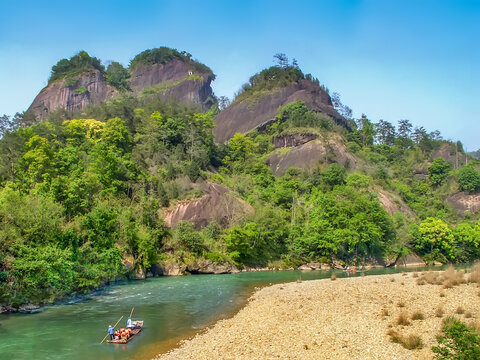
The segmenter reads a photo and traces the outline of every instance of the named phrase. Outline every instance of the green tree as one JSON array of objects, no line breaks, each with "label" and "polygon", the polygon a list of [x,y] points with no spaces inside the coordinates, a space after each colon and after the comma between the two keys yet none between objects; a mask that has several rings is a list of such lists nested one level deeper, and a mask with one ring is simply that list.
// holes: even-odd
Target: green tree
[{"label": "green tree", "polygon": [[415,246],[420,253],[426,254],[428,259],[435,260],[439,260],[443,261],[448,260],[453,260],[455,256],[454,253],[454,247],[455,239],[452,231],[448,225],[443,220],[431,217],[429,217],[420,224],[418,236],[416,240]]},{"label": "green tree", "polygon": [[395,237],[395,232],[391,220],[386,212],[380,205],[377,198],[367,191],[367,188],[359,188],[347,179],[347,185],[337,186],[330,193],[323,193],[319,191],[314,191],[307,205],[309,209],[304,230],[304,235],[296,239],[294,244],[295,252],[301,254],[308,259],[317,258],[324,256],[331,257],[335,256],[348,261],[361,259],[376,254],[380,254]]},{"label": "green tree", "polygon": [[473,224],[469,222],[463,222],[458,225],[453,231],[455,239],[455,260],[465,262],[476,260],[480,255],[480,233],[475,230]]},{"label": "green tree", "polygon": [[428,169],[429,179],[433,186],[439,186],[443,184],[447,179],[450,173],[452,166],[449,162],[446,161],[442,158],[436,158],[433,162]]},{"label": "green tree", "polygon": [[240,133],[236,133],[229,141],[228,145],[229,149],[228,154],[224,160],[227,163],[237,161],[243,162],[253,154],[253,148],[254,144],[250,138]]},{"label": "green tree", "polygon": [[180,221],[176,226],[174,235],[178,240],[183,247],[192,252],[197,254],[201,254],[204,249],[203,239],[200,233],[195,230],[194,226],[191,222],[185,221]]},{"label": "green tree", "polygon": [[119,63],[114,61],[107,68],[105,75],[106,81],[111,85],[115,87],[121,91],[126,91],[130,90],[130,85],[127,79],[128,79],[130,75],[128,70]]},{"label": "green tree", "polygon": [[333,163],[323,172],[322,176],[325,183],[332,188],[336,185],[341,185],[345,183],[346,174],[346,170],[344,167],[339,164],[335,163]]},{"label": "green tree", "polygon": [[458,173],[458,181],[460,190],[465,191],[469,193],[474,193],[480,191],[480,174],[474,167],[470,165],[465,165]]}]

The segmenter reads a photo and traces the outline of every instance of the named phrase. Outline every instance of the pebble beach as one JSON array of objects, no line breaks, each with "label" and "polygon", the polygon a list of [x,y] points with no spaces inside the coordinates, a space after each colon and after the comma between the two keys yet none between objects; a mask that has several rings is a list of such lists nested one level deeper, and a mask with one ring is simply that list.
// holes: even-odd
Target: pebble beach
[{"label": "pebble beach", "polygon": [[[443,320],[449,316],[454,316],[468,324],[477,325],[480,320],[480,297],[477,282],[466,281],[473,276],[451,269],[450,274],[443,272],[415,273],[402,273],[391,275],[340,278],[281,284],[259,289],[249,300],[246,306],[230,319],[222,320],[190,339],[181,341],[176,348],[167,353],[158,355],[155,360],[180,359],[375,359],[433,359],[435,354],[431,350],[441,329]],[[421,339],[421,346],[410,351],[401,344],[392,342],[392,331],[404,338],[412,335]]]}]

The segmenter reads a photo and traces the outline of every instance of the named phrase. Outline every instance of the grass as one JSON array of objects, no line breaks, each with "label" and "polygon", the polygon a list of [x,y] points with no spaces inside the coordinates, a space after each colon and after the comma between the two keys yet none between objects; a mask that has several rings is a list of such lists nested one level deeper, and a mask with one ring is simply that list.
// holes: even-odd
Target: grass
[{"label": "grass", "polygon": [[382,317],[385,317],[390,315],[388,309],[384,309],[386,308],[382,309],[381,314]]},{"label": "grass", "polygon": [[405,303],[403,301],[399,301],[397,304],[397,307],[401,308],[405,307]]},{"label": "grass", "polygon": [[75,93],[79,93],[83,94],[87,92],[88,90],[84,87],[82,86],[74,90]]},{"label": "grass", "polygon": [[464,314],[465,312],[464,308],[462,306],[458,306],[456,310],[455,311],[456,314]]},{"label": "grass", "polygon": [[435,316],[439,318],[443,317],[444,313],[444,311],[442,307],[441,307],[437,309],[435,313]]},{"label": "grass", "polygon": [[404,336],[392,329],[387,332],[387,335],[389,335],[392,342],[397,343],[401,345],[405,348],[410,350],[419,349],[423,347],[423,343],[420,336],[413,334],[407,335],[409,336]]},{"label": "grass", "polygon": [[468,282],[480,284],[480,262],[477,262],[470,273],[468,278]]},{"label": "grass", "polygon": [[423,320],[425,319],[425,315],[420,311],[416,311],[412,314],[411,319],[414,320]]},{"label": "grass", "polygon": [[401,312],[398,316],[396,320],[396,323],[397,325],[406,326],[410,325],[410,322],[408,316],[405,312]]},{"label": "grass", "polygon": [[[432,271],[423,273],[418,277],[416,281],[417,285],[423,285],[427,284],[436,285],[442,285],[443,289],[448,289],[466,282],[464,276],[464,272],[460,270],[455,270],[454,266],[450,266],[443,272],[438,272]],[[480,267],[478,271],[479,273],[479,279],[480,277]]]}]

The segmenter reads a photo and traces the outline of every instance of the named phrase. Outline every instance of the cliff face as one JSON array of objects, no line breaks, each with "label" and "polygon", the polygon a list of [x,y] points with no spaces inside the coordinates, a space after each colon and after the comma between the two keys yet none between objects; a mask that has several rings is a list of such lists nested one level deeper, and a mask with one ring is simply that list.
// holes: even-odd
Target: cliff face
[{"label": "cliff face", "polygon": [[221,143],[225,142],[238,132],[242,133],[246,133],[254,129],[261,128],[271,122],[279,112],[279,108],[286,105],[291,102],[299,100],[304,101],[308,108],[315,111],[329,115],[343,126],[348,127],[347,123],[343,117],[337,113],[332,104],[330,97],[326,91],[310,81],[306,80],[301,80],[286,87],[268,93],[262,96],[257,100],[249,99],[237,102],[233,102],[230,106],[218,114],[215,119],[216,126],[213,130],[217,141]]},{"label": "cliff face", "polygon": [[159,90],[155,92],[155,96],[158,96],[168,100],[171,99],[180,102],[200,105],[205,108],[209,108],[212,104],[209,102],[209,98],[214,94],[210,85],[213,79],[210,74],[206,74],[198,73],[191,65],[179,60],[174,60],[164,64],[159,64],[143,65],[133,69],[130,80],[132,89],[135,94],[139,94],[144,89],[159,86]]},{"label": "cliff face", "polygon": [[355,158],[348,152],[341,138],[335,137],[325,138],[319,137],[315,134],[291,134],[289,135],[282,135],[274,139],[274,144],[277,149],[267,158],[267,164],[277,176],[282,175],[291,167],[299,168],[307,170],[310,170],[322,164],[338,163],[350,169],[356,169],[357,165]]},{"label": "cliff face", "polygon": [[[208,108],[212,105],[211,100],[213,92],[210,84],[214,78],[209,74],[200,74],[190,65],[179,60],[174,60],[164,64],[143,65],[133,69],[129,80],[133,92],[136,96],[144,89],[157,86],[161,87],[154,95],[168,100],[172,99],[182,103],[187,103],[199,105],[204,108]],[[34,113],[37,119],[41,119],[49,113],[60,108],[70,111],[76,111],[84,109],[87,105],[92,104],[96,105],[118,95],[118,91],[107,83],[103,74],[98,70],[93,70],[78,75],[71,79],[63,79],[55,81],[42,90],[37,96],[28,110]]]},{"label": "cliff face", "polygon": [[254,210],[247,202],[236,197],[226,188],[218,184],[208,183],[203,188],[205,195],[198,199],[177,204],[177,206],[166,214],[165,218],[165,222],[168,226],[173,228],[181,221],[189,221],[193,223],[198,230],[204,227],[211,221],[214,220],[223,227],[227,227],[232,225],[245,216],[253,214]]},{"label": "cliff face", "polygon": [[78,75],[71,79],[63,79],[55,81],[41,91],[36,97],[28,110],[34,114],[39,120],[50,112],[60,108],[70,111],[76,111],[84,109],[89,104],[98,104],[103,101],[118,94],[116,89],[107,84],[104,76],[99,70],[90,70],[92,71]]}]

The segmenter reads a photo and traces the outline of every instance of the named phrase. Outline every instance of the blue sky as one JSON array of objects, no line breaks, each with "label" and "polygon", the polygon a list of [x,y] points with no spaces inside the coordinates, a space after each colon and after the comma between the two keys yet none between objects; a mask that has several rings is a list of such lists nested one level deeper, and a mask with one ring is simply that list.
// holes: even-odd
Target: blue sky
[{"label": "blue sky", "polygon": [[231,97],[251,75],[273,64],[273,54],[282,52],[297,60],[303,71],[316,77],[331,90],[341,93],[343,102],[352,107],[356,116],[366,113],[373,122],[383,119],[395,124],[400,119],[409,119],[414,125],[423,126],[430,131],[438,129],[446,139],[461,140],[469,151],[480,149],[480,1],[416,0],[392,0],[288,1],[278,0],[248,1],[160,1],[42,1],[0,0],[0,114],[26,110],[40,89],[46,85],[51,67],[61,58],[70,57],[82,49],[104,61],[115,60],[127,65],[134,56],[145,49],[166,46],[188,51],[197,59],[211,67],[218,78],[212,85],[216,94]]}]

